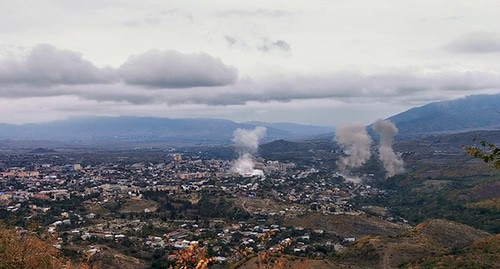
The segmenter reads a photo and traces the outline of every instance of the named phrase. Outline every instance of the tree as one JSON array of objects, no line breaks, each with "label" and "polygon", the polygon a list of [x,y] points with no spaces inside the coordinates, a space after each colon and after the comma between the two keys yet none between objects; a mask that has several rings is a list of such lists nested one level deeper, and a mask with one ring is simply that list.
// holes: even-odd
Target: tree
[{"label": "tree", "polygon": [[202,247],[197,244],[193,244],[188,248],[179,250],[175,253],[177,257],[176,266],[173,268],[180,269],[187,269],[189,268],[204,269],[208,268],[209,264],[212,264],[218,261],[216,258],[207,256],[207,251],[206,247]]},{"label": "tree", "polygon": [[6,229],[2,227],[0,230],[0,268],[54,268],[61,265],[61,262],[56,257],[57,253],[57,249],[27,232],[21,233],[14,230]]},{"label": "tree", "polygon": [[0,224],[0,268],[44,269],[61,268],[76,269],[86,269],[91,267],[87,264],[76,264],[64,259],[56,248],[52,246],[50,238],[41,238],[34,234],[28,231],[19,231],[6,228]]},{"label": "tree", "polygon": [[[487,163],[491,163],[495,168],[500,169],[500,148],[499,148],[495,145],[486,141],[483,140],[479,142],[480,147],[472,146],[468,146],[466,149],[467,154],[476,158],[481,159],[485,162]],[[475,138],[474,141],[476,140]]]}]

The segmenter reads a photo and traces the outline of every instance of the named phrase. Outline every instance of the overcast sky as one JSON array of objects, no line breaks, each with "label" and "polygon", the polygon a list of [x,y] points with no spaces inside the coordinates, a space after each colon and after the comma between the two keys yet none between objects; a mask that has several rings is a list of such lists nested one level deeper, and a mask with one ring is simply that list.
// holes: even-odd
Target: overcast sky
[{"label": "overcast sky", "polygon": [[308,1],[171,1],[108,1],[96,0],[74,1],[29,1],[3,1],[0,11],[0,122],[13,123],[41,122],[85,115],[128,115],[170,117],[201,117],[224,118],[239,121],[292,122],[334,126],[346,121],[367,123],[434,101],[446,100],[476,94],[500,92],[500,6],[497,0],[485,1],[400,1],[346,0]]}]

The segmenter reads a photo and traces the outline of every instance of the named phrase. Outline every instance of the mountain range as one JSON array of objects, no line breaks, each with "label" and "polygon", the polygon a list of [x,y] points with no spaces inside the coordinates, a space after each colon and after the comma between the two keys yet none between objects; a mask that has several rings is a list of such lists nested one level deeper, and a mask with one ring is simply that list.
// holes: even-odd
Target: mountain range
[{"label": "mountain range", "polygon": [[436,102],[430,103],[420,107],[413,108],[388,118],[391,121],[398,127],[400,136],[420,136],[424,134],[440,133],[445,132],[457,132],[470,131],[478,129],[500,129],[500,93],[493,95],[476,95],[450,101]]},{"label": "mountain range", "polygon": [[17,125],[9,124],[0,124],[0,139],[21,140],[37,140],[56,141],[68,143],[87,144],[109,144],[130,143],[134,144],[149,143],[164,143],[176,145],[193,144],[225,144],[230,143],[234,132],[237,128],[250,129],[260,126],[266,126],[267,132],[265,140],[270,141],[277,139],[295,139],[323,132],[332,132],[333,128],[286,123],[277,123],[273,124],[263,123],[237,123],[229,120],[217,119],[173,119],[165,118],[121,116],[119,117],[83,117],[45,123]]},{"label": "mountain range", "polygon": [[[169,145],[205,145],[230,144],[234,131],[238,128],[250,129],[256,126],[264,126],[268,129],[264,142],[280,139],[294,140],[326,137],[333,138],[333,128],[321,126],[304,125],[291,123],[280,123],[250,122],[238,123],[229,120],[196,118],[192,119],[178,119],[147,117],[119,116],[121,117],[81,117],[45,123],[36,123],[19,125],[7,124],[0,124],[0,140],[7,141],[56,141],[60,143],[84,145],[122,145],[127,146],[168,144]],[[478,95],[450,101],[437,102],[414,108],[388,118],[398,126],[400,137],[416,137],[429,134],[448,132],[459,132],[478,129],[500,129],[500,94],[493,95]]]}]

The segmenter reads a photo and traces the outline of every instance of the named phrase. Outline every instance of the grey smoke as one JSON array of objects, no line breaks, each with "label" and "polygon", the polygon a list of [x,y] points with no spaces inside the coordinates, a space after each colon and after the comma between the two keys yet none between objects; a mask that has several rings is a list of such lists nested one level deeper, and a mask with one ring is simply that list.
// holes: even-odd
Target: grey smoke
[{"label": "grey smoke", "polygon": [[361,124],[357,123],[345,123],[340,126],[336,129],[334,141],[343,149],[345,156],[343,156],[336,162],[340,170],[345,170],[351,168],[356,168],[362,166],[371,157],[370,146],[372,141],[367,132],[365,127]]},{"label": "grey smoke", "polygon": [[239,155],[239,157],[233,165],[232,170],[242,175],[263,175],[262,170],[254,169],[254,162],[253,158],[258,149],[259,141],[265,136],[267,128],[258,126],[252,130],[238,129],[234,131],[233,136],[234,134],[233,142],[234,142]]},{"label": "grey smoke", "polygon": [[373,123],[373,129],[380,135],[379,154],[380,160],[381,160],[386,171],[386,177],[391,177],[395,175],[403,173],[405,171],[404,167],[404,163],[400,155],[395,153],[392,148],[394,136],[399,132],[395,125],[391,122],[387,120],[383,120],[379,119]]}]

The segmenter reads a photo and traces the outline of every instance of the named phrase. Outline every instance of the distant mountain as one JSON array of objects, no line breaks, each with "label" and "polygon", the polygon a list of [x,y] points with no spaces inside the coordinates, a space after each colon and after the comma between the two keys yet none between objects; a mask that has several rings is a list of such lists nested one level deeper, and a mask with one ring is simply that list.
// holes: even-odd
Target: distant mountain
[{"label": "distant mountain", "polygon": [[306,136],[322,134],[328,133],[332,133],[335,129],[333,127],[306,125],[291,123],[282,123],[284,122],[276,123],[269,123],[257,121],[245,122],[247,124],[267,127],[270,128],[274,128],[290,132],[298,135],[302,135]]},{"label": "distant mountain", "polygon": [[57,151],[50,149],[41,148],[37,148],[33,150],[29,153],[43,154],[50,153],[54,153]]},{"label": "distant mountain", "polygon": [[[238,128],[251,129],[260,124],[238,123],[229,120],[215,119],[176,119],[149,117],[136,117],[122,116],[120,117],[84,117],[46,123],[17,125],[7,124],[0,124],[0,140],[37,140],[56,141],[74,144],[93,145],[103,145],[107,144],[118,145],[135,145],[140,144],[144,145],[173,144],[181,145],[190,144],[230,144],[234,131]],[[267,125],[267,134],[264,141],[270,141],[278,139],[291,139],[298,138],[306,134],[314,134],[316,130],[323,131],[315,127],[311,127],[309,132],[307,126],[294,125],[296,129],[301,131],[294,132],[289,128],[281,129]]]},{"label": "distant mountain", "polygon": [[388,119],[395,123],[399,130],[400,136],[416,136],[424,134],[443,132],[459,132],[468,131],[476,129],[500,129],[500,93],[493,95],[477,95],[455,100],[431,103],[420,107],[416,107],[391,117]]}]

